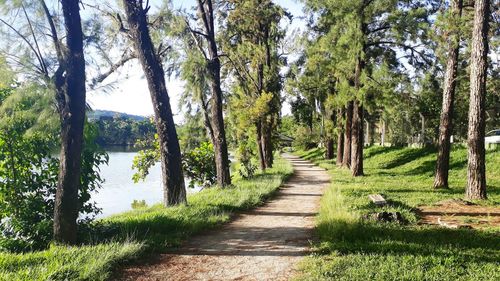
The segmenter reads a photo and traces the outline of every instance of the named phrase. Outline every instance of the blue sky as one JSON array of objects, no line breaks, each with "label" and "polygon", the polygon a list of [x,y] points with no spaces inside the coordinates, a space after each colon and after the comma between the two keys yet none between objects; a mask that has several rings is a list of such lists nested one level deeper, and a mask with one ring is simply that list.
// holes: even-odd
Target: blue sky
[{"label": "blue sky", "polygon": [[[88,98],[89,102],[94,109],[112,110],[137,115],[149,116],[153,114],[153,110],[146,82],[142,75],[137,60],[123,67],[121,71],[108,79],[115,79],[118,81],[117,85],[113,90],[106,93],[99,91],[93,91],[88,93]],[[179,111],[178,101],[183,91],[183,82],[176,79],[170,79],[167,83],[172,109],[175,114],[175,118],[177,122],[182,122],[182,115]],[[293,14],[295,19],[302,16],[302,4],[294,0],[275,0],[275,2],[283,7]],[[196,0],[173,0],[174,8],[184,8],[188,9],[196,4]],[[302,27],[304,23],[299,20],[295,20],[289,30]],[[149,1],[153,6],[161,1]],[[289,109],[286,105],[283,113],[288,113]]]}]

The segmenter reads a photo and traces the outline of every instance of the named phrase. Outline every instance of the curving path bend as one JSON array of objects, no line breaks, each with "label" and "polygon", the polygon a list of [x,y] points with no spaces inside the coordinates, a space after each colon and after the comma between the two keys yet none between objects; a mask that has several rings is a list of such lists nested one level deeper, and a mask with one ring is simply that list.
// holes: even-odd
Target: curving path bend
[{"label": "curving path bend", "polygon": [[294,168],[294,174],[280,189],[277,196],[261,207],[238,215],[235,220],[217,229],[195,236],[178,249],[164,254],[152,263],[136,267],[125,268],[118,280],[288,280],[294,275],[296,265],[303,257],[309,253],[309,248],[315,217],[319,207],[319,201],[324,190],[330,182],[330,177],[325,170],[314,165],[310,162],[288,154],[282,156],[291,162]]}]

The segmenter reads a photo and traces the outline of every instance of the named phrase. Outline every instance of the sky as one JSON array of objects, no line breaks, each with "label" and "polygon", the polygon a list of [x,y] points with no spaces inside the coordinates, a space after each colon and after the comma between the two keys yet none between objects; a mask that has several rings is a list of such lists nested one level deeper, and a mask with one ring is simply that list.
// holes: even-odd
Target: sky
[{"label": "sky", "polygon": [[[105,89],[98,89],[88,92],[88,101],[93,109],[118,111],[136,115],[149,116],[153,115],[153,109],[146,81],[143,76],[141,67],[136,60],[129,63],[107,79],[104,83],[112,83],[112,87]],[[170,98],[171,106],[174,113],[174,118],[177,123],[182,122],[182,114],[179,109],[179,99],[183,91],[183,81],[173,78],[167,79],[167,86]],[[294,0],[275,0],[273,1],[285,8],[296,18],[303,16],[302,8],[302,4]],[[175,8],[184,8],[188,9],[196,4],[194,0],[173,0],[173,4]],[[289,29],[291,31],[298,28],[303,28],[304,22],[298,19],[294,21]],[[288,114],[290,110],[288,105],[285,105],[282,114]],[[151,1],[152,5],[159,1]]]}]

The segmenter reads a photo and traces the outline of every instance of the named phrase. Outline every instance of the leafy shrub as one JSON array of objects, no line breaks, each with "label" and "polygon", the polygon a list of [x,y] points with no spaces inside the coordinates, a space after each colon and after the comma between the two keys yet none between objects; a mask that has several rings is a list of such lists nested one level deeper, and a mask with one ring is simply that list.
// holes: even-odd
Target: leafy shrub
[{"label": "leafy shrub", "polygon": [[250,178],[254,176],[256,171],[257,171],[257,167],[252,161],[255,155],[254,154],[252,150],[246,143],[242,143],[238,148],[238,152],[239,168],[238,172],[241,177],[245,179],[246,179]]},{"label": "leafy shrub", "polygon": [[[204,187],[209,187],[216,183],[216,169],[214,149],[212,144],[208,142],[203,142],[200,146],[182,154],[182,161],[184,176],[190,179],[189,187],[193,188],[197,185]],[[141,180],[145,179],[149,173],[150,168],[160,161],[160,152],[158,138],[156,134],[155,140],[151,146],[138,152],[134,159],[132,168],[136,170],[133,179],[136,183]]]},{"label": "leafy shrub", "polygon": [[136,209],[145,208],[148,206],[145,200],[134,200],[131,204],[132,209]]},{"label": "leafy shrub", "polygon": [[311,131],[309,127],[299,126],[294,133],[293,138],[294,136],[293,146],[300,149],[307,150],[312,149],[317,147],[320,140],[319,134],[314,131],[315,130]]},{"label": "leafy shrub", "polygon": [[[53,155],[53,150],[58,142],[56,137],[46,132],[35,132],[28,134],[24,133],[30,126],[29,122],[18,119],[12,119],[8,122],[4,119],[0,133],[0,249],[15,251],[43,248],[50,242],[52,235],[52,226],[54,207],[54,201],[58,179],[59,165],[59,159]],[[85,143],[82,155],[82,165],[81,188],[79,192],[79,209],[82,219],[79,223],[87,223],[100,211],[91,200],[91,193],[100,187],[103,181],[99,174],[98,166],[108,162],[107,154],[99,150],[93,141],[96,136],[96,129],[87,125],[85,132]]]},{"label": "leafy shrub", "polygon": [[36,244],[45,244],[50,240],[51,226],[54,204],[54,195],[56,190],[58,169],[58,160],[51,155],[50,145],[51,139],[40,134],[36,134],[26,137],[21,134],[27,125],[21,122],[16,122],[3,127],[0,133],[0,233],[3,239],[0,244],[0,248],[11,247],[18,249],[33,246],[41,246]]},{"label": "leafy shrub", "polygon": [[214,150],[212,144],[208,142],[204,142],[198,147],[194,149],[183,154],[183,160],[182,158],[183,167],[185,174],[190,180],[189,187],[192,188],[196,185],[205,187],[209,187],[215,184],[217,178],[216,175],[216,167]]},{"label": "leafy shrub", "polygon": [[154,140],[146,139],[138,142],[135,146],[143,147],[134,158],[133,161],[132,168],[136,171],[132,177],[133,181],[137,184],[140,180],[144,180],[149,174],[150,168],[160,161],[160,149],[158,137],[158,134],[154,134]]}]

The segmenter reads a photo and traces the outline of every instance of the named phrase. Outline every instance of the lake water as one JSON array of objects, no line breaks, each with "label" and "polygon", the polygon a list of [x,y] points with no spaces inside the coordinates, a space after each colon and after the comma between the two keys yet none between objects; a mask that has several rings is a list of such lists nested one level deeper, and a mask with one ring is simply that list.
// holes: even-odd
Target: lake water
[{"label": "lake water", "polygon": [[[109,165],[103,165],[100,167],[101,171],[101,175],[105,180],[102,188],[96,193],[92,194],[92,201],[96,202],[98,207],[102,209],[102,213],[98,215],[99,218],[106,217],[115,214],[127,211],[132,209],[131,205],[134,200],[140,201],[144,200],[148,206],[162,202],[163,197],[163,193],[161,181],[161,168],[159,163],[152,167],[148,176],[145,181],[141,181],[136,184],[132,179],[134,172],[131,167],[136,152],[108,152],[109,156]],[[187,188],[187,192],[192,193],[200,190]],[[188,185],[188,181],[186,181],[186,186]]]}]

